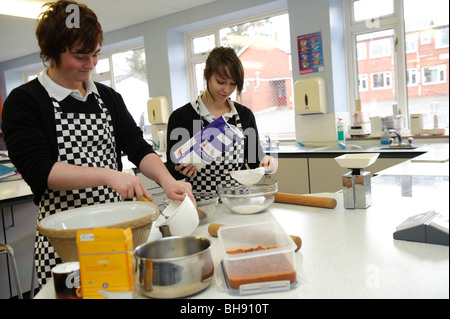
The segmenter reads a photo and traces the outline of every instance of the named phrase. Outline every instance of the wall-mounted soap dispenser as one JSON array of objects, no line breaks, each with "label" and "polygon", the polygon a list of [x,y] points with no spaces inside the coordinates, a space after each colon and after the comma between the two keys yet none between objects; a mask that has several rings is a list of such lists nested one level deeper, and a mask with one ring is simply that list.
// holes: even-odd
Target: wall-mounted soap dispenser
[{"label": "wall-mounted soap dispenser", "polygon": [[152,139],[155,143],[160,151],[164,151],[166,143],[166,137],[167,125],[169,117],[169,111],[168,100],[166,96],[159,96],[151,98],[147,101],[148,120],[151,124]]},{"label": "wall-mounted soap dispenser", "polygon": [[158,96],[156,97],[150,98],[147,103],[148,117],[149,122],[153,124],[154,123],[168,123],[169,113],[168,100],[166,96]]},{"label": "wall-mounted soap dispenser", "polygon": [[312,77],[301,79],[295,82],[294,89],[294,93],[295,111],[297,115],[308,114],[327,114],[327,105],[326,90],[325,79],[317,76],[318,77]]}]

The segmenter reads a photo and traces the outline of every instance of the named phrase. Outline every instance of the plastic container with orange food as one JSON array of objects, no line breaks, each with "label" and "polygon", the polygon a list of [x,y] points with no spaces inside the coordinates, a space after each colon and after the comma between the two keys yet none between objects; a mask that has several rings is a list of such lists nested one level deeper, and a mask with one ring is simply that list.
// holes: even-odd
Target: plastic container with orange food
[{"label": "plastic container with orange food", "polygon": [[296,287],[297,283],[297,276],[295,264],[295,244],[291,238],[281,227],[277,222],[267,222],[265,223],[252,224],[233,226],[223,226],[218,231],[218,238],[222,248],[223,258],[221,265],[222,265],[223,276],[228,292],[232,294],[249,294],[288,290]]}]

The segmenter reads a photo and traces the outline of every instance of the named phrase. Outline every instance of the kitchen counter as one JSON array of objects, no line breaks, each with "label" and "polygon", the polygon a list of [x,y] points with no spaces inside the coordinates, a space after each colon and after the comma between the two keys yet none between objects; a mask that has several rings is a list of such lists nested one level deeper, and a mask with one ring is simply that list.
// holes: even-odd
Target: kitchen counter
[{"label": "kitchen counter", "polygon": [[[211,240],[213,257],[217,266],[213,283],[205,290],[191,297],[197,299],[211,299],[234,298],[238,299],[255,298],[259,299],[353,298],[449,298],[449,246],[394,240],[393,233],[398,225],[411,216],[431,210],[440,212],[448,216],[449,206],[449,193],[448,177],[437,176],[411,179],[407,187],[411,192],[404,192],[405,185],[401,185],[402,181],[394,176],[385,175],[372,178],[372,205],[366,209],[347,210],[343,208],[343,196],[341,192],[316,194],[315,195],[337,198],[337,208],[327,209],[274,203],[266,212],[254,215],[239,215],[231,213],[222,205],[218,205],[217,212],[208,223],[197,228],[193,235],[203,236]],[[218,266],[221,259],[221,252],[218,239],[208,235],[207,228],[210,222],[215,222],[230,225],[255,223],[276,220],[288,234],[300,236],[303,242],[301,249],[295,253],[298,286],[290,291],[246,296],[233,296],[228,294],[223,287]],[[38,294],[35,298],[54,298],[53,283],[49,282]],[[152,229],[149,240],[161,237],[158,230]]]},{"label": "kitchen counter", "polygon": [[393,166],[379,172],[377,172],[377,175],[391,175],[414,176],[449,176],[449,144],[437,144],[429,148],[427,152],[410,160],[404,162],[398,165]]},{"label": "kitchen counter", "polygon": [[403,148],[405,149],[388,148],[390,147],[377,144],[362,144],[348,143],[344,149],[336,144],[331,145],[309,144],[302,146],[295,143],[289,143],[285,145],[281,145],[278,149],[269,150],[271,151],[265,150],[265,151],[282,158],[287,157],[335,157],[345,153],[380,153],[380,158],[401,158],[399,157],[412,158],[421,155],[435,148],[434,144],[414,144],[417,148]]}]

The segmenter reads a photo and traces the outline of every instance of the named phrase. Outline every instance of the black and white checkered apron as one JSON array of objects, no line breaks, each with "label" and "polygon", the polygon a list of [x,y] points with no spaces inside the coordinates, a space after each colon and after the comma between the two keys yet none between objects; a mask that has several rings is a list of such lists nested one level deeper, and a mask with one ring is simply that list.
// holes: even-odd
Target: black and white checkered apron
[{"label": "black and white checkered apron", "polygon": [[[114,132],[110,113],[99,96],[93,93],[102,112],[98,113],[63,113],[57,100],[52,98],[55,116],[58,151],[58,161],[80,166],[99,167],[118,169],[117,156],[115,146]],[[107,186],[100,186],[91,188],[77,190],[61,191],[46,190],[39,204],[39,220],[51,215],[65,210],[94,204],[118,201],[122,200],[119,194]],[[40,285],[44,285],[51,276],[51,268],[57,264],[62,262],[46,237],[41,235],[37,231],[35,243],[35,262],[37,278]]]},{"label": "black and white checkered apron", "polygon": [[[198,171],[196,177],[192,178],[188,178],[185,180],[191,183],[193,192],[205,192],[207,193],[216,192],[216,187],[222,183],[231,186],[239,186],[239,183],[230,176],[229,172],[240,169],[244,162],[244,139],[242,139],[236,143],[222,154],[220,158],[207,165]],[[237,127],[242,131],[242,127],[239,115],[235,114],[232,118],[234,118]],[[199,103],[197,99],[197,111],[200,115]],[[203,120],[202,118],[202,129],[203,127]]]}]

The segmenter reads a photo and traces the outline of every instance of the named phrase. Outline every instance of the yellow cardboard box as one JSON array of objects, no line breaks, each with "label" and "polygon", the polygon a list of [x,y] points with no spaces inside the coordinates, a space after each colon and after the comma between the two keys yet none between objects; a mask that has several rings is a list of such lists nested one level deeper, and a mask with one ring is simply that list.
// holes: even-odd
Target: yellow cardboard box
[{"label": "yellow cardboard box", "polygon": [[134,252],[131,228],[121,229],[96,228],[91,230],[81,230],[77,232],[77,244],[80,267],[80,279],[82,295],[83,299],[96,299],[135,298],[134,263]]}]

